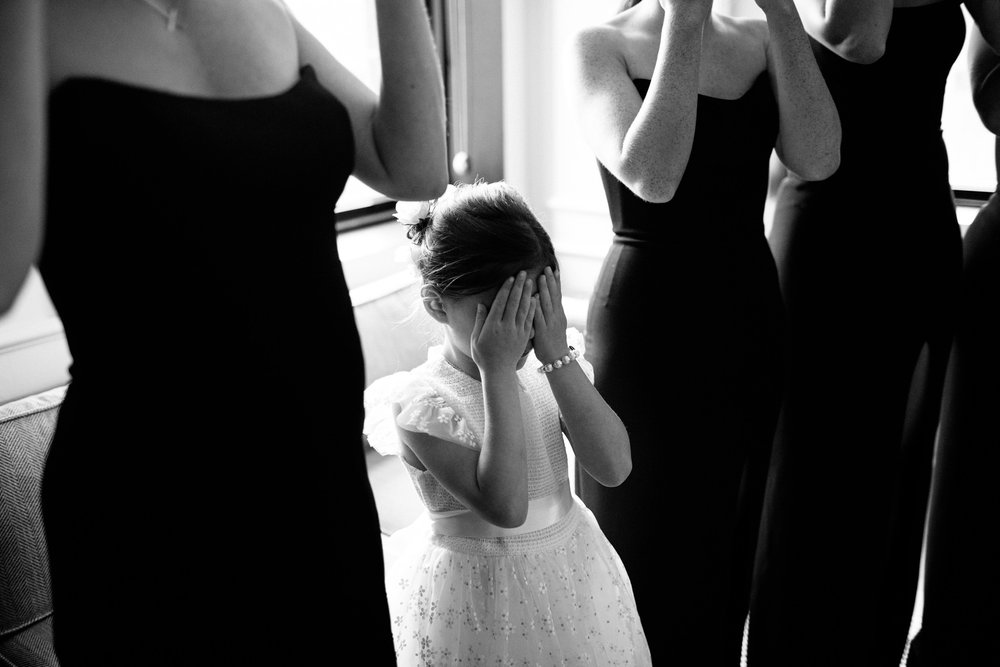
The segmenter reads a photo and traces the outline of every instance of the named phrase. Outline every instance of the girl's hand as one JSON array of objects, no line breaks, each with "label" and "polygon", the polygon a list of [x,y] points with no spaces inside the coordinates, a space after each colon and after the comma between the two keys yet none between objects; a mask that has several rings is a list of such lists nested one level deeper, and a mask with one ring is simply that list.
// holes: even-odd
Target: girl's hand
[{"label": "girl's hand", "polygon": [[482,373],[502,369],[515,369],[529,342],[537,301],[532,297],[533,283],[524,270],[515,277],[507,279],[498,291],[487,313],[486,305],[478,304],[475,323],[470,338],[472,357]]},{"label": "girl's hand", "polygon": [[566,354],[569,349],[566,336],[567,320],[562,302],[560,277],[547,266],[539,279],[538,306],[534,314],[534,347],[537,358],[543,363],[548,363]]}]

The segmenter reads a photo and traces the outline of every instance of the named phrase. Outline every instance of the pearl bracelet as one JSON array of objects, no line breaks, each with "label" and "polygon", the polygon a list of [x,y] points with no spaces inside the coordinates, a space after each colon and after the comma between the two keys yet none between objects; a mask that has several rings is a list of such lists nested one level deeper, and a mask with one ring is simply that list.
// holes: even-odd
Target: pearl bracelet
[{"label": "pearl bracelet", "polygon": [[556,369],[560,368],[565,365],[568,365],[580,356],[580,353],[571,345],[567,354],[550,363],[540,366],[537,370],[541,373],[549,373]]}]

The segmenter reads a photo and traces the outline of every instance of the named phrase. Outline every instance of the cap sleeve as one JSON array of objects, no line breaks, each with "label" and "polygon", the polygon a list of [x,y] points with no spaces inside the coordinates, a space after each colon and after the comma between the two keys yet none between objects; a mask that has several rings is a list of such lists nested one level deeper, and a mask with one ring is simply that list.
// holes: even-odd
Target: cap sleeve
[{"label": "cap sleeve", "polygon": [[426,380],[408,372],[398,372],[374,381],[365,392],[365,414],[364,431],[370,445],[382,455],[399,455],[402,450],[396,427],[409,431],[423,433],[473,449],[479,449],[479,441],[465,418],[448,403]]}]

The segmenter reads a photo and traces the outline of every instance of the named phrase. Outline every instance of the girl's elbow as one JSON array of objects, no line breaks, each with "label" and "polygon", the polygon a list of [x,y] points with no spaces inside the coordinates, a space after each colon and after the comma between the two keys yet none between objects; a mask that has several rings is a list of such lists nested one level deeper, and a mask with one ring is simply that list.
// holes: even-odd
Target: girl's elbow
[{"label": "girl's elbow", "polygon": [[515,528],[520,526],[526,521],[529,507],[528,495],[525,488],[522,492],[505,492],[490,500],[479,507],[479,513],[490,523],[502,528]]},{"label": "girl's elbow", "polygon": [[604,485],[608,487],[617,487],[624,483],[628,478],[632,470],[632,466],[631,457],[629,456],[621,465],[617,466],[612,475],[611,474]]},{"label": "girl's elbow", "polygon": [[488,520],[499,527],[508,529],[520,527],[527,520],[528,504],[525,500],[523,505],[519,503],[516,507],[512,506],[503,508],[494,513]]}]

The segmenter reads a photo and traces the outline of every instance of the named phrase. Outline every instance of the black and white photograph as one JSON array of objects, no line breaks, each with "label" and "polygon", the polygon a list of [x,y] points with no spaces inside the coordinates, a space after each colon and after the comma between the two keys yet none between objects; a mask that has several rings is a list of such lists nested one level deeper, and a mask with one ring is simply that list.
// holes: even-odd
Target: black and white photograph
[{"label": "black and white photograph", "polygon": [[1000,664],[994,637],[1000,622],[1000,317],[1000,0],[0,0],[0,665],[7,667],[983,667]]}]

